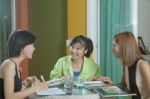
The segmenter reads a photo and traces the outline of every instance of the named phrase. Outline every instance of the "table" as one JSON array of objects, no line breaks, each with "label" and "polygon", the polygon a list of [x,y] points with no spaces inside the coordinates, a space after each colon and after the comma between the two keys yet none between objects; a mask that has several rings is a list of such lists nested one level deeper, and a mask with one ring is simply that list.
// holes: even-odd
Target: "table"
[{"label": "table", "polygon": [[73,90],[73,94],[71,95],[62,95],[48,96],[38,96],[35,94],[32,95],[28,98],[31,99],[116,99],[114,98],[103,98],[98,94],[88,89],[84,88],[74,88]]}]

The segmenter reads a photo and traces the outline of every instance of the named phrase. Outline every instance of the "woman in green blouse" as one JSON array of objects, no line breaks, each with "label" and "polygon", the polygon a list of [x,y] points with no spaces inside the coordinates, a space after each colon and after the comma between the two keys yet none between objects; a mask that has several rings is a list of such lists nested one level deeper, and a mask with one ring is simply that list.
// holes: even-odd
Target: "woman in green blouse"
[{"label": "woman in green blouse", "polygon": [[61,78],[65,76],[70,76],[74,78],[74,80],[77,79],[88,80],[94,77],[100,76],[100,70],[98,65],[90,58],[89,58],[93,50],[93,45],[92,40],[87,37],[85,37],[81,35],[80,35],[78,36],[77,36],[71,41],[70,46],[70,56],[66,56],[59,59],[55,65],[53,70],[50,73],[50,79],[56,79]]}]

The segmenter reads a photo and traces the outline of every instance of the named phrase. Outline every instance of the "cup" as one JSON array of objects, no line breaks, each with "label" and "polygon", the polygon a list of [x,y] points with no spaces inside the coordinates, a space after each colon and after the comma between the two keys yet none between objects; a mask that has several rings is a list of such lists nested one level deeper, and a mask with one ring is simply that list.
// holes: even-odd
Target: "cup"
[{"label": "cup", "polygon": [[76,79],[75,83],[76,87],[82,88],[84,85],[84,80],[82,79]]},{"label": "cup", "polygon": [[73,92],[74,82],[73,78],[72,78],[68,76],[64,77],[64,90],[66,94],[72,94]]}]

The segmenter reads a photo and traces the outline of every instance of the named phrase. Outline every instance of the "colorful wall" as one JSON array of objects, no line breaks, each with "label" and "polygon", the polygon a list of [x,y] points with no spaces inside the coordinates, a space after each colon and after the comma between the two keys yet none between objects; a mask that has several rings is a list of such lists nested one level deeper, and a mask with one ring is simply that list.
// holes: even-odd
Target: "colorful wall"
[{"label": "colorful wall", "polygon": [[71,39],[75,36],[79,34],[86,35],[86,0],[37,0],[22,0],[20,1],[18,0],[18,7],[20,7],[20,9],[18,9],[19,14],[18,19],[21,21],[18,23],[18,27],[24,27],[25,29],[29,29],[29,30],[37,35],[37,37],[36,50],[33,56],[33,60],[26,61],[23,63],[24,77],[32,75],[37,75],[38,77],[42,74],[47,79],[49,79],[49,73],[55,64],[58,58],[62,57],[66,55],[67,55],[66,45],[66,41],[67,39]]},{"label": "colorful wall", "polygon": [[[28,1],[26,0],[16,0],[16,9],[15,7],[16,11],[16,28],[19,29],[21,28],[22,29],[28,30]],[[28,65],[28,60],[24,60],[21,65],[21,67],[23,70],[21,77],[22,75],[22,79],[25,79],[28,75],[28,68],[29,70]]]},{"label": "colorful wall", "polygon": [[29,0],[28,4],[29,12],[29,30],[36,34],[37,36],[36,50],[33,56],[33,59],[29,61],[29,75],[37,75],[38,77],[41,75],[42,75],[47,79],[49,79],[49,73],[55,64],[58,58],[62,57],[66,55],[66,42],[65,42],[67,38],[67,0]]}]

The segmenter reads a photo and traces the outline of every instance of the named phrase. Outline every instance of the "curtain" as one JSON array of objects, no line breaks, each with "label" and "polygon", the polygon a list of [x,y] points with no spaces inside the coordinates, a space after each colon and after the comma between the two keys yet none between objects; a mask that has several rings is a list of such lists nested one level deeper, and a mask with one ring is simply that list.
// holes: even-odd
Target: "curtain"
[{"label": "curtain", "polygon": [[112,49],[112,45],[113,37],[116,33],[126,31],[131,31],[132,33],[132,22],[131,5],[131,1],[133,0],[100,0],[100,63],[101,67],[102,75],[107,76],[109,76],[115,83],[119,83],[121,81],[122,73],[122,66],[120,62],[119,64],[119,60],[116,59],[113,53]]},{"label": "curtain", "polygon": [[[113,36],[118,33],[120,32],[127,31],[131,31],[132,33],[133,29],[132,19],[131,2],[133,0],[100,0],[100,35],[99,39],[100,37],[100,59],[101,71],[102,75],[110,77],[113,81],[115,83],[120,83],[122,76],[122,66],[120,62],[119,64],[119,60],[116,59],[113,53],[112,49],[113,45],[112,47]],[[130,97],[119,97],[119,99],[130,99]]]},{"label": "curtain", "polygon": [[0,0],[0,64],[6,57],[7,59],[7,47],[6,46],[8,37],[11,31],[11,0]]}]

